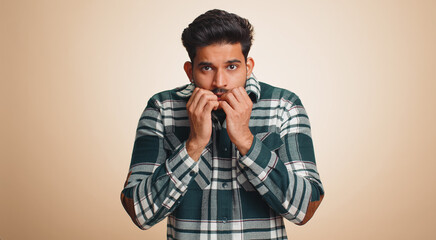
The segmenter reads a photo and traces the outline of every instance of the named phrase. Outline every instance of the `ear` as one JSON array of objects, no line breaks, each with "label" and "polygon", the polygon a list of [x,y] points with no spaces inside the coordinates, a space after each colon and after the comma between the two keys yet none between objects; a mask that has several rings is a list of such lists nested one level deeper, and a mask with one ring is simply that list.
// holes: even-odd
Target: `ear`
[{"label": "ear", "polygon": [[192,67],[192,63],[188,61],[187,60],[184,64],[184,69],[187,76],[190,82],[193,82],[193,76]]},{"label": "ear", "polygon": [[249,78],[251,76],[255,63],[253,59],[254,58],[248,57],[247,60],[246,64],[247,70],[247,78]]}]

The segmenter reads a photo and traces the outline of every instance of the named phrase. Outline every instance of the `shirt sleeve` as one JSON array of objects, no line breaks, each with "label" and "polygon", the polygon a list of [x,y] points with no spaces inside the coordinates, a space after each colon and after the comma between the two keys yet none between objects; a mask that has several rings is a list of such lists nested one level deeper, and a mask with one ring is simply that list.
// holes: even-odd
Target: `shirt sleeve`
[{"label": "shirt sleeve", "polygon": [[198,163],[188,156],[185,141],[178,146],[168,147],[168,144],[164,137],[164,129],[162,121],[162,116],[157,101],[151,99],[148,103],[139,121],[128,176],[121,194],[121,200],[125,209],[135,224],[140,228],[145,230],[162,220],[168,215],[176,209],[189,184],[198,172]]},{"label": "shirt sleeve", "polygon": [[239,159],[239,166],[246,177],[271,208],[289,220],[299,225],[305,224],[313,215],[322,200],[324,193],[323,187],[317,170],[308,116],[299,98],[295,96],[292,99],[284,100],[284,105],[280,129],[280,133],[270,132],[261,135],[255,136],[251,147],[247,154],[243,156]]}]

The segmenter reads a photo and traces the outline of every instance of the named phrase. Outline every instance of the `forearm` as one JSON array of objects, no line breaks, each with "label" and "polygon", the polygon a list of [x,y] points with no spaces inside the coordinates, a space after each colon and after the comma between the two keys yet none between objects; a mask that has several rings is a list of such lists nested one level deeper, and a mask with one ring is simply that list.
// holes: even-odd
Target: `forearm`
[{"label": "forearm", "polygon": [[286,218],[297,224],[303,224],[309,220],[318,206],[323,194],[322,186],[316,169],[316,166],[303,161],[288,161],[286,154],[287,150],[284,144],[276,150],[271,150],[275,144],[279,143],[279,139],[271,134],[264,143],[259,139],[255,137],[253,143],[247,155],[241,157],[239,161],[240,168],[249,181],[269,205],[277,212]]},{"label": "forearm", "polygon": [[189,184],[195,176],[198,168],[197,163],[192,160],[187,153],[185,143],[182,143],[174,152],[171,156],[164,160],[161,164],[149,162],[134,163],[129,174],[126,184],[121,194],[121,199],[124,207],[135,224],[142,229],[147,229],[163,219],[177,207],[177,203],[186,191]]}]

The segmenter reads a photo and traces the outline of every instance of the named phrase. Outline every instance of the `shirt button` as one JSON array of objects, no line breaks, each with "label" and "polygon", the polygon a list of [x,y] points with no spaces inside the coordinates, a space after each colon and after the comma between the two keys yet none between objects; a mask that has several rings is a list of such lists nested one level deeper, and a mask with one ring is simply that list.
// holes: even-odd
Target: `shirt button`
[{"label": "shirt button", "polygon": [[226,182],[222,184],[222,186],[223,188],[227,188],[228,186],[228,184]]},{"label": "shirt button", "polygon": [[225,150],[227,153],[228,149],[229,148],[224,148],[224,152]]},{"label": "shirt button", "polygon": [[196,174],[195,171],[191,171],[189,174],[191,177],[195,175]]},{"label": "shirt button", "polygon": [[222,218],[222,223],[227,223],[228,221],[229,220],[225,217]]}]

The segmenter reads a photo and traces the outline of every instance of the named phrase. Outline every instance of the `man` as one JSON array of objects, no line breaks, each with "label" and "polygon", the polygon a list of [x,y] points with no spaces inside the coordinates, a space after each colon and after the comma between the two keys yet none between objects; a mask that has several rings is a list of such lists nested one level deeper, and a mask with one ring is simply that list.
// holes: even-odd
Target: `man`
[{"label": "man", "polygon": [[306,223],[312,216],[323,198],[324,192],[316,167],[308,117],[299,98],[292,92],[259,82],[252,74],[254,62],[248,55],[251,46],[253,29],[248,20],[221,10],[211,10],[197,17],[182,34],[182,40],[191,61],[184,64],[184,69],[191,83],[182,87],[156,94],[149,101],[139,121],[129,173],[121,197],[123,205],[135,224],[142,229],[147,229],[168,216],[167,229],[167,239],[287,239],[283,217],[299,225]]}]

